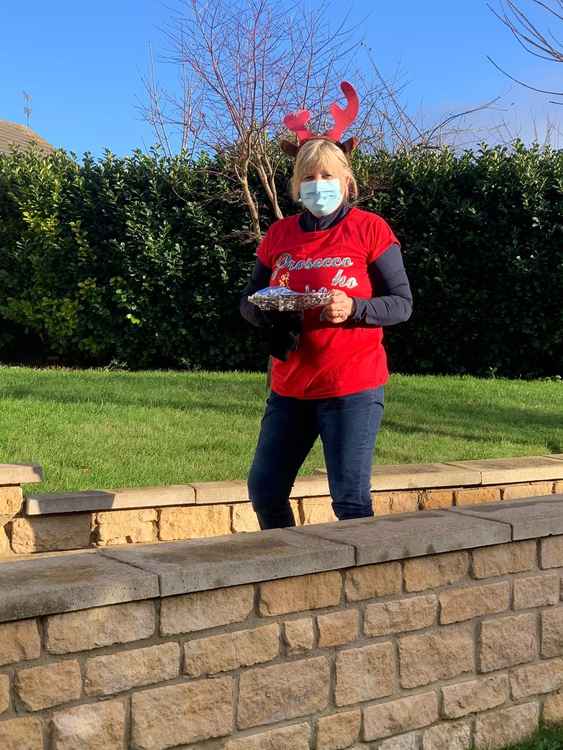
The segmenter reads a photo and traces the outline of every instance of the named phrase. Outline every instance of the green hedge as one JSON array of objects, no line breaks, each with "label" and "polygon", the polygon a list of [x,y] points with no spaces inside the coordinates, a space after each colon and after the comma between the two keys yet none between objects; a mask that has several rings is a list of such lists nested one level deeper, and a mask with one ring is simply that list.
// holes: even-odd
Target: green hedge
[{"label": "green hedge", "polygon": [[[262,340],[238,315],[238,295],[253,265],[255,246],[242,240],[249,221],[217,164],[204,158],[198,163],[139,152],[122,159],[108,153],[98,161],[87,155],[81,163],[62,150],[47,158],[22,152],[0,157],[0,362],[54,362],[80,366],[117,364],[134,368],[157,367],[223,369],[263,369],[266,355]],[[511,147],[482,148],[457,155],[447,149],[354,157],[364,206],[385,216],[401,240],[415,299],[415,312],[409,322],[386,332],[392,368],[404,372],[433,372],[536,377],[563,373],[563,151],[526,147],[518,141]],[[278,188],[285,195],[289,167],[287,163]],[[265,198],[259,195],[265,216],[268,210]],[[287,201],[284,210],[295,210]]]}]

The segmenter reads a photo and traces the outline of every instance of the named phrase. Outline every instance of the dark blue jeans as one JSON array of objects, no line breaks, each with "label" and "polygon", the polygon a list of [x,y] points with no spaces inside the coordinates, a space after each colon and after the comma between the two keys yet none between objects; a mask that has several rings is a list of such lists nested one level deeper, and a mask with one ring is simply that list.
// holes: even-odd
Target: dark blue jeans
[{"label": "dark blue jeans", "polygon": [[289,501],[289,496],[298,471],[319,435],[322,441],[334,514],[341,520],[373,516],[370,489],[370,483],[373,452],[384,409],[384,388],[380,387],[341,397],[307,400],[284,397],[272,392],[267,401],[256,451],[248,480],[249,495],[262,529],[278,528],[294,526],[295,522]]}]

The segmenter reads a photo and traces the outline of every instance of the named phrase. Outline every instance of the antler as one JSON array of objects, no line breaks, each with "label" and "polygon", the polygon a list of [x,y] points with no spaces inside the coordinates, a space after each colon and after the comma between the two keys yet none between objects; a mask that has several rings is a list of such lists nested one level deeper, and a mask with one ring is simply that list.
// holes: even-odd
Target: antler
[{"label": "antler", "polygon": [[300,111],[286,115],[283,121],[286,127],[290,130],[296,133],[298,140],[300,144],[306,140],[307,140],[315,136],[306,126],[310,119],[310,113],[305,110],[298,110]]},{"label": "antler", "polygon": [[335,126],[324,135],[332,140],[339,141],[342,135],[355,119],[359,110],[359,99],[355,90],[351,84],[344,81],[340,86],[347,100],[347,105],[344,109],[336,103],[331,104],[330,111],[335,121]]}]

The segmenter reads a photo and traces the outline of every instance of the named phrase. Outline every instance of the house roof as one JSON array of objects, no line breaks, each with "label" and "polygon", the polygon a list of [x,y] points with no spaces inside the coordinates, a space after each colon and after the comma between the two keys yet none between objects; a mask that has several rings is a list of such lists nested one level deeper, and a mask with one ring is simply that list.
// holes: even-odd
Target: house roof
[{"label": "house roof", "polygon": [[38,146],[40,150],[46,153],[50,153],[54,151],[54,147],[52,146],[32,130],[26,126],[4,120],[0,120],[0,153],[8,153],[13,146],[29,147],[30,143],[34,143]]}]

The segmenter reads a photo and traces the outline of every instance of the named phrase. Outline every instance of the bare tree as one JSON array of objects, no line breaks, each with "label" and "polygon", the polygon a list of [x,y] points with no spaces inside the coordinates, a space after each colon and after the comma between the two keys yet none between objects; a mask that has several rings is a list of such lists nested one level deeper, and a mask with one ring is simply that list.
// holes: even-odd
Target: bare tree
[{"label": "bare tree", "polygon": [[[534,56],[550,62],[563,63],[563,41],[555,36],[551,29],[542,30],[531,18],[530,12],[526,13],[518,3],[513,0],[501,0],[501,11],[499,12],[490,5],[488,6],[498,19],[509,29],[523,49]],[[563,28],[563,0],[531,0],[532,4],[542,11],[547,16],[547,22],[551,21],[559,27],[559,34]],[[488,58],[494,66],[509,78],[519,84],[531,90],[563,98],[563,91],[552,91],[533,86],[515,78],[499,66],[489,55]],[[550,101],[555,104],[563,104],[563,101]]]},{"label": "bare tree", "polygon": [[144,116],[152,125],[158,141],[167,153],[173,153],[176,145],[191,156],[202,150],[216,154],[232,187],[232,199],[247,206],[251,227],[248,240],[260,239],[261,232],[260,208],[252,186],[259,181],[277,218],[282,218],[275,180],[283,155],[278,143],[284,115],[308,109],[313,115],[308,125],[314,133],[324,133],[334,125],[330,114],[341,110],[334,102],[342,80],[353,80],[361,94],[361,114],[353,129],[365,150],[385,149],[391,151],[418,146],[428,147],[446,142],[448,133],[454,133],[454,120],[493,103],[487,103],[447,117],[440,123],[422,129],[401,103],[402,84],[385,80],[375,64],[371,52],[360,39],[362,23],[354,27],[346,14],[331,27],[327,5],[322,4],[312,11],[300,0],[180,0],[166,33],[169,49],[167,59],[179,73],[179,94],[171,94],[158,84],[151,55],[149,74],[145,80],[148,104],[144,109]]}]

